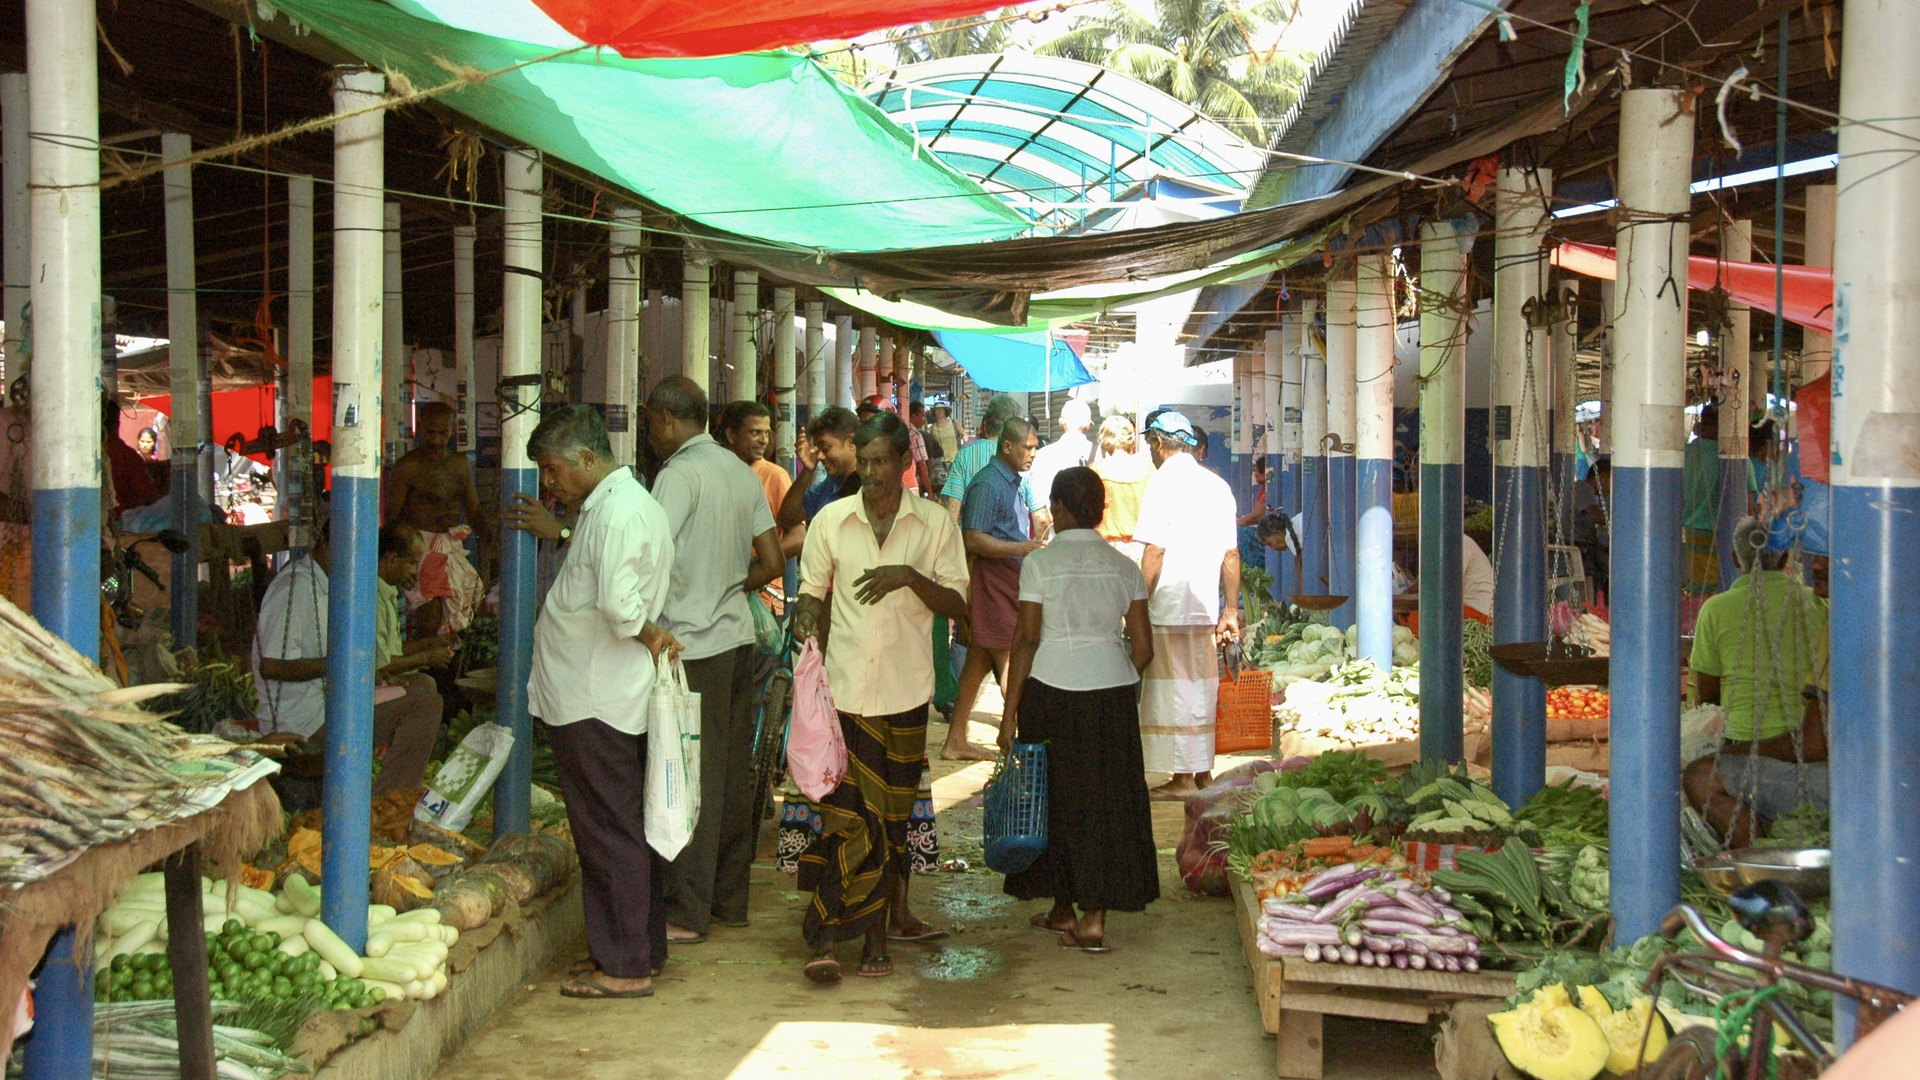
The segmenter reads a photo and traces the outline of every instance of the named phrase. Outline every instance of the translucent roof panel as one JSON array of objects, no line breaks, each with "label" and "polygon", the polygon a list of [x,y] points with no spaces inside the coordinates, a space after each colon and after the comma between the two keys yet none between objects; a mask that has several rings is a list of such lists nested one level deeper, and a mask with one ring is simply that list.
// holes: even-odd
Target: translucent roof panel
[{"label": "translucent roof panel", "polygon": [[1263,152],[1179,100],[1121,73],[1078,61],[1018,52],[942,59],[890,69],[873,76],[862,93],[947,163],[1038,220],[1056,209],[1079,215],[1091,204],[1105,204],[1155,180],[1171,178],[1229,198],[1243,198],[1264,163]]}]

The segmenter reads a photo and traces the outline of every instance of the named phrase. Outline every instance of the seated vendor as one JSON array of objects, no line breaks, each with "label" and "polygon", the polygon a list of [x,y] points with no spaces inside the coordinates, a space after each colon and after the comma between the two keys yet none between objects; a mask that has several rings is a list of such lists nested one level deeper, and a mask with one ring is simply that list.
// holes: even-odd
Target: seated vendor
[{"label": "seated vendor", "polygon": [[[1757,519],[1745,518],[1734,528],[1735,549],[1747,571],[1727,591],[1708,599],[1700,609],[1689,663],[1700,703],[1719,704],[1727,714],[1723,740],[1716,753],[1686,765],[1682,785],[1690,802],[1733,847],[1747,846],[1772,819],[1806,802],[1824,809],[1828,803],[1827,745],[1820,689],[1826,678],[1828,611],[1824,599],[1783,571],[1787,555],[1764,550],[1767,530]],[[1761,595],[1752,593],[1757,580]]]},{"label": "seated vendor", "polygon": [[[442,703],[431,678],[418,670],[449,663],[452,647],[448,637],[406,643],[401,637],[397,586],[413,581],[424,555],[424,540],[411,526],[396,523],[380,530],[378,571],[382,594],[376,601],[376,686],[372,737],[376,752],[385,747],[382,767],[372,784],[373,795],[421,787],[441,725]],[[262,599],[251,655],[260,730],[269,740],[306,742],[318,750],[325,741],[328,613],[330,553],[324,526],[315,547],[276,576]]]}]

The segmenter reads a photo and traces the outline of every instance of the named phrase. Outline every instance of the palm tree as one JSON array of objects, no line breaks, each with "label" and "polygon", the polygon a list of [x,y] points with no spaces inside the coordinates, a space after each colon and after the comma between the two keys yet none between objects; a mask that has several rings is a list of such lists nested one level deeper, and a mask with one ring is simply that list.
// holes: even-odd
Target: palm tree
[{"label": "palm tree", "polygon": [[1196,108],[1256,143],[1264,143],[1268,122],[1280,116],[1296,100],[1309,57],[1301,53],[1257,52],[1253,43],[1263,32],[1291,17],[1297,0],[1155,0],[1156,20],[1148,21],[1126,4],[1113,2],[1102,14],[1083,19],[1062,36],[1040,46],[1035,51],[1100,64],[1147,83]]},{"label": "palm tree", "polygon": [[904,26],[888,32],[886,38],[894,46],[897,62],[903,65],[953,57],[1001,53],[1011,44],[1011,21],[1002,17],[1007,13],[1003,11],[975,18],[937,21]]}]

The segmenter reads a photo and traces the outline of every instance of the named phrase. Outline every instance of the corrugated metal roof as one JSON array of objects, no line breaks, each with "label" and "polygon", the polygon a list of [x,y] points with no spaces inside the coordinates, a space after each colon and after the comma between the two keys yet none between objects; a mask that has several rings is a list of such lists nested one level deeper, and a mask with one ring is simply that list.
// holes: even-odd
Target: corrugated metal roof
[{"label": "corrugated metal roof", "polygon": [[1277,124],[1269,145],[1269,158],[1245,205],[1250,209],[1272,204],[1278,171],[1295,165],[1292,160],[1271,156],[1271,151],[1303,153],[1314,134],[1336,111],[1351,81],[1364,69],[1374,53],[1411,5],[1413,0],[1344,0],[1349,9],[1310,70],[1302,95]]}]

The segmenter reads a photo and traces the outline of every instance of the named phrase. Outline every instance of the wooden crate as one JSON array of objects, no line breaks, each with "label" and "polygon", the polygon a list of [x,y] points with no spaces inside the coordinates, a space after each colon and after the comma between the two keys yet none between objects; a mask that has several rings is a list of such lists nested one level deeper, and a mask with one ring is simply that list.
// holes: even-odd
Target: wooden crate
[{"label": "wooden crate", "polygon": [[1236,880],[1232,884],[1238,926],[1265,1032],[1277,1038],[1276,1075],[1284,1080],[1321,1080],[1323,1060],[1322,1029],[1325,1014],[1408,1023],[1424,1023],[1434,1014],[1448,1012],[1457,1000],[1480,998],[1504,998],[1514,993],[1514,977],[1508,973],[1488,972],[1465,974],[1311,963],[1298,959],[1276,960],[1258,950],[1259,902],[1249,882]]}]

